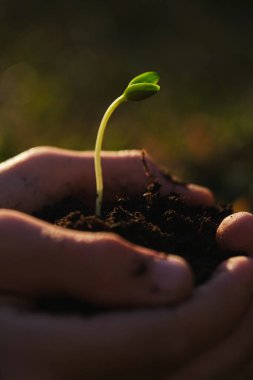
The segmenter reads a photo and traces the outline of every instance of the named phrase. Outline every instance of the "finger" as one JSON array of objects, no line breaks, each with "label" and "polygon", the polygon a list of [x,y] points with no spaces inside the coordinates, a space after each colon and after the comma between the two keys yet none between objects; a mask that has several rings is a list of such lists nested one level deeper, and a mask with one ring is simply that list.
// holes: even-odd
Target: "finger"
[{"label": "finger", "polygon": [[[45,205],[69,195],[80,197],[94,205],[96,192],[95,187],[94,158],[94,152],[87,152],[83,153],[55,148],[39,147],[30,150],[0,165],[0,180],[1,198],[0,207],[7,208],[12,208],[22,211],[31,212]],[[104,187],[104,197],[105,201],[113,199],[116,195],[120,196],[125,195],[130,196],[143,193],[146,189],[148,178],[142,159],[140,151],[122,151],[118,152],[102,152],[102,160]],[[198,203],[209,205],[214,203],[213,195],[208,189],[195,185],[180,185],[165,177],[147,154],[146,163],[150,174],[162,184],[161,193],[166,194],[173,192],[181,193],[187,202]]]},{"label": "finger", "polygon": [[[208,206],[212,206],[214,203],[214,195],[210,190],[205,187],[194,184],[181,182],[172,176],[169,176],[159,169],[158,165],[154,162],[151,156],[146,152],[144,156],[145,168],[145,173],[147,176],[147,170],[149,175],[158,181],[161,186],[160,193],[162,195],[167,195],[172,192],[180,194],[184,199],[187,203],[194,204],[200,204]],[[140,173],[143,168],[143,152],[137,151],[127,151],[134,155],[135,157],[137,154],[137,158],[142,157],[141,164],[142,168],[138,168]]]},{"label": "finger", "polygon": [[[231,334],[206,352],[198,356],[189,363],[183,366],[183,369],[178,371],[177,373],[169,377],[170,380],[184,380],[188,378],[196,380],[228,380],[235,379],[235,374],[238,373],[239,375],[238,379],[245,380],[246,378],[244,374],[249,373],[249,366],[246,366],[251,358],[252,360],[253,341],[251,332],[253,324],[253,306],[251,306],[242,320]],[[253,371],[251,371],[251,376],[253,375]]]},{"label": "finger", "polygon": [[[16,323],[17,313],[13,314],[7,310],[6,315],[1,317],[0,326],[6,331],[3,337],[8,343],[11,352],[11,347],[20,348],[23,366],[29,360],[34,365],[39,362],[45,371],[56,371],[54,379],[77,378],[82,376],[86,378],[96,378],[93,373],[104,378],[131,378],[160,379],[161,374],[169,374],[173,368],[182,366],[185,362],[211,345],[225,337],[238,323],[249,304],[253,288],[253,269],[251,260],[244,258],[235,258],[223,265],[223,272],[218,273],[207,285],[203,286],[197,290],[191,300],[179,306],[168,309],[121,312],[96,315],[87,319],[75,316],[71,317],[21,314]],[[7,335],[11,330],[11,337]],[[0,344],[4,344],[3,338]],[[29,357],[28,352],[33,353]]]},{"label": "finger", "polygon": [[248,253],[249,255],[253,255],[253,215],[247,212],[239,212],[229,216],[224,219],[218,228],[216,234],[216,238],[219,245],[222,249],[226,249],[231,250],[240,251]]},{"label": "finger", "polygon": [[0,214],[0,290],[15,293],[32,296],[41,295],[69,295],[98,305],[147,306],[165,305],[170,303],[174,303],[190,294],[192,287],[192,274],[187,263],[181,258],[171,255],[167,257],[161,254],[129,243],[115,235],[110,234],[74,232],[56,227],[16,211],[2,210]]},{"label": "finger", "polygon": [[[223,337],[236,325],[248,306],[252,295],[253,273],[253,267],[252,260],[244,257],[235,257],[223,263],[212,279],[207,283],[197,288],[193,299],[179,306],[177,313],[177,324],[174,328],[173,333],[178,344],[174,343],[174,354],[178,353],[178,357],[185,362],[189,358],[198,352],[202,352],[205,348],[209,347]],[[177,358],[175,357],[173,363],[176,364]],[[244,284],[240,282],[246,280]]]}]

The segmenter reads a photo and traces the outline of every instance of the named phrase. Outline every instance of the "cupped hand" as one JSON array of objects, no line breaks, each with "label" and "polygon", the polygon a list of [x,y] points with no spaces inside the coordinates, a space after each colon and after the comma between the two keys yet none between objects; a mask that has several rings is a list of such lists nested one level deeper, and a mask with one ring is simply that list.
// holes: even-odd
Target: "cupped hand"
[{"label": "cupped hand", "polygon": [[[228,341],[227,344],[221,347],[227,358],[225,367],[227,373],[231,373],[231,380],[249,380],[253,378],[253,328],[253,306],[251,306],[246,317],[233,334]],[[229,216],[223,220],[218,229],[216,234],[217,242],[222,249],[226,249],[240,251],[252,258],[253,256],[253,215],[248,212],[239,212]],[[234,359],[229,361],[229,357]]]},{"label": "cupped hand", "polygon": [[[79,197],[84,200],[95,208],[95,193],[96,195],[94,164],[94,152],[79,152],[50,147],[37,147],[24,152],[0,165],[0,207],[13,209],[29,213],[51,203],[70,195]],[[146,166],[144,166],[141,151],[132,150],[132,151],[102,152],[102,163],[104,183],[104,195],[105,201],[113,199],[116,195],[121,196],[125,195],[129,196],[139,194],[145,191],[148,181],[146,167],[152,176],[158,180],[161,185],[161,193],[166,194],[173,192],[180,193],[188,202],[209,205],[214,204],[214,198],[212,192],[206,188],[194,184],[182,185],[167,178],[159,169],[147,153],[145,156]]]},{"label": "cupped hand", "polygon": [[[97,304],[129,306],[156,306],[174,303],[189,295],[192,288],[192,275],[187,263],[181,258],[171,255],[165,258],[163,254],[130,244],[118,236],[104,233],[83,233],[65,230],[41,221],[25,214],[70,195],[80,197],[90,204],[95,204],[95,182],[93,156],[91,152],[80,153],[55,148],[39,147],[27,151],[0,165],[0,261],[0,288],[3,292],[25,296],[43,295],[43,293],[66,294]],[[105,201],[117,195],[143,193],[147,184],[147,178],[140,151],[124,151],[117,153],[103,153],[103,162],[105,189]],[[210,190],[195,185],[181,186],[166,179],[147,154],[145,162],[152,176],[156,177],[161,184],[161,192],[180,191],[188,202],[210,204],[214,201]]]},{"label": "cupped hand", "polygon": [[[253,265],[250,259],[238,256],[225,263],[208,283],[197,288],[188,300],[172,308],[163,308],[104,313],[91,316],[61,316],[29,312],[27,306],[19,307],[2,300],[0,311],[0,325],[1,379],[51,380],[80,379],[122,379],[129,380],[200,379],[231,379],[227,377],[212,377],[207,371],[221,365],[221,358],[215,356],[205,372],[189,367],[195,358],[201,357],[212,348],[221,346],[221,342],[232,341],[233,345],[227,353],[221,350],[226,362],[233,362],[234,358],[229,356],[231,350],[241,346],[241,335],[232,335],[237,325],[241,326],[246,335],[243,317],[250,304],[253,290]],[[236,361],[242,351],[236,352]],[[182,369],[186,370],[182,376]],[[248,336],[248,347],[250,341]]]},{"label": "cupped hand", "polygon": [[[66,294],[106,306],[161,306],[177,302],[189,296],[185,302],[170,309],[136,310],[103,314],[87,318],[74,316],[70,317],[43,315],[29,312],[29,307],[18,309],[4,299],[0,309],[1,342],[0,351],[4,356],[3,379],[14,379],[22,377],[29,379],[99,378],[154,379],[180,377],[184,368],[190,368],[197,373],[195,361],[230,336],[240,322],[250,304],[253,288],[253,270],[251,260],[237,257],[223,264],[222,270],[207,284],[200,287],[190,296],[192,288],[191,273],[186,263],[178,257],[170,256],[165,260],[162,254],[135,246],[112,234],[95,234],[67,231],[36,219],[26,214],[71,194],[76,195],[91,202],[95,202],[95,185],[92,153],[78,153],[52,148],[35,148],[0,165],[0,204],[3,209],[0,214],[0,288],[3,294],[22,295],[23,299],[43,294]],[[105,199],[109,201],[115,194],[130,195],[144,191],[148,182],[139,151],[104,154]],[[148,170],[161,182],[161,193],[180,192],[189,203],[213,204],[213,197],[210,191],[195,185],[181,186],[166,178],[147,155]],[[192,377],[196,380],[206,377]]]},{"label": "cupped hand", "polygon": [[[171,380],[183,380],[187,378],[198,380],[253,380],[253,305],[251,300],[248,310],[242,319],[230,334],[213,347],[211,347],[206,351],[194,358],[178,372],[172,376],[167,378]],[[251,257],[253,256],[253,215],[247,212],[239,212],[229,216],[224,219],[217,230],[216,237],[219,247],[224,250],[239,251]],[[233,291],[230,296],[233,296]],[[226,300],[223,304],[226,305]]]}]

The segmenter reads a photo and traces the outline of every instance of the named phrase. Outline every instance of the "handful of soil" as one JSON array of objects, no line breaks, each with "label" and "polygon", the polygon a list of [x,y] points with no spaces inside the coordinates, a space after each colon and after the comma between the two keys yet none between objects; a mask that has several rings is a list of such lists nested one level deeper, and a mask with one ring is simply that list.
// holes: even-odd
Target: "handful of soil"
[{"label": "handful of soil", "polygon": [[238,255],[238,252],[222,251],[218,248],[215,238],[216,231],[222,220],[234,212],[230,206],[217,205],[212,207],[200,206],[191,206],[185,203],[181,196],[175,193],[162,197],[159,194],[160,185],[153,180],[144,194],[131,198],[117,198],[113,204],[106,205],[102,218],[90,215],[87,206],[79,199],[67,198],[56,204],[49,206],[33,214],[36,217],[65,228],[91,232],[104,231],[116,233],[136,244],[169,254],[173,253],[184,257],[189,263],[194,273],[196,286],[208,280],[219,263],[230,257]]}]

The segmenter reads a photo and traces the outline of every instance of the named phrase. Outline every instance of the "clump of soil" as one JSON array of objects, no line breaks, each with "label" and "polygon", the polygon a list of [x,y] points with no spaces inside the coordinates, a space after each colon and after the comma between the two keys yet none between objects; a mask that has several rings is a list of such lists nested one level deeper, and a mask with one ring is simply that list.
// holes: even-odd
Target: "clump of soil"
[{"label": "clump of soil", "polygon": [[132,242],[158,251],[180,255],[188,261],[194,272],[196,286],[208,280],[219,263],[230,257],[239,254],[235,252],[223,251],[218,249],[215,239],[215,234],[218,226],[222,220],[233,212],[230,206],[217,205],[213,207],[195,206],[189,206],[178,194],[172,193],[168,196],[160,197],[159,192],[160,185],[155,181],[151,182],[145,193],[130,199],[125,197],[116,199],[114,203],[106,205],[101,219],[89,214],[87,205],[78,199],[67,198],[54,205],[48,206],[33,214],[37,217],[62,227],[83,231],[105,231],[117,233]]}]

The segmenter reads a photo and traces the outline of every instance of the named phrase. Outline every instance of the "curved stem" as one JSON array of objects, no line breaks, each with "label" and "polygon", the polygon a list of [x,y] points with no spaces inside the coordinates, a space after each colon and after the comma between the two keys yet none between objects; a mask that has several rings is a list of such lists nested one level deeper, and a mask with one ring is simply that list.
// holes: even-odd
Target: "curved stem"
[{"label": "curved stem", "polygon": [[105,130],[109,119],[111,115],[118,106],[126,100],[124,96],[125,95],[122,95],[116,99],[109,107],[105,113],[100,124],[100,125],[97,136],[95,148],[95,157],[94,162],[95,166],[96,186],[96,205],[95,212],[97,216],[101,216],[101,212],[103,193],[103,180],[101,162],[101,152],[104,133]]}]

